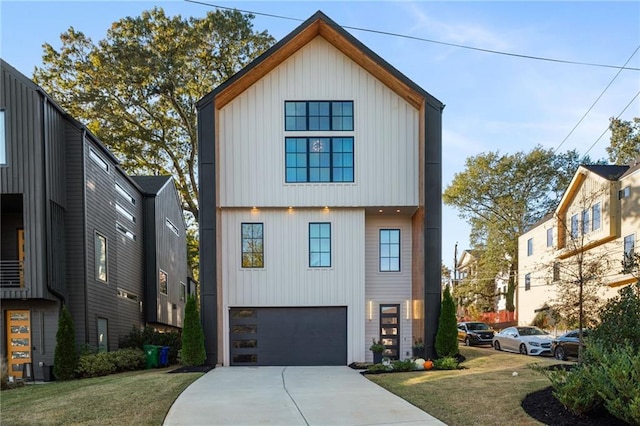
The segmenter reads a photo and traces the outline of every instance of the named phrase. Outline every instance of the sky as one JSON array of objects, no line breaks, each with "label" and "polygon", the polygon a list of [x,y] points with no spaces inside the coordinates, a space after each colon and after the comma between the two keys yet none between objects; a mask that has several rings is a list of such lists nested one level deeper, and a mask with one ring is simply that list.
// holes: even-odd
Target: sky
[{"label": "sky", "polygon": [[[640,116],[640,71],[545,61],[485,52],[418,40],[346,28],[349,32],[409,78],[446,105],[443,114],[443,191],[456,174],[464,171],[467,158],[491,151],[507,154],[529,151],[538,145],[563,151],[573,149],[594,159],[607,158],[605,149],[609,142],[608,122],[612,116],[627,120]],[[206,3],[255,12],[254,30],[267,31],[279,41],[316,11],[321,10],[340,25],[513,54],[621,67],[640,68],[640,1],[613,2],[509,1],[488,2],[436,1],[305,1],[269,2],[201,0]],[[96,42],[104,38],[111,23],[127,16],[135,16],[156,6],[163,8],[168,15],[202,17],[213,7],[184,1],[93,1],[41,2],[0,0],[0,57],[29,77],[41,62],[44,42],[59,48],[59,35],[72,26]],[[452,268],[456,242],[459,252],[469,247],[469,227],[453,207],[443,206],[442,255],[444,264]],[[298,19],[294,20],[259,15],[259,13]]]}]

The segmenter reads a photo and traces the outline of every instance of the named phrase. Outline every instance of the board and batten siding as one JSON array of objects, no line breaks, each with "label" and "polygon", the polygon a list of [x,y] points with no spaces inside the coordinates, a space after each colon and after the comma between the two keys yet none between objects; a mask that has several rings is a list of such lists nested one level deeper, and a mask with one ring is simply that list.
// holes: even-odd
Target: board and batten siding
[{"label": "board and batten siding", "polygon": [[[343,207],[389,205],[394,206],[417,206],[419,202],[419,175],[418,150],[419,112],[377,79],[342,53],[321,37],[317,37],[220,110],[218,114],[219,161],[220,169],[220,206],[225,207],[270,206],[286,207],[337,206]],[[285,136],[328,136],[354,136],[354,183],[285,183]],[[299,101],[319,100],[354,101],[354,131],[326,132],[284,132],[284,104],[286,100]]]},{"label": "board and batten siding", "polygon": [[[221,256],[223,296],[221,314],[222,330],[229,330],[228,307],[347,306],[348,363],[364,359],[364,325],[362,321],[364,314],[364,213],[364,209],[222,209],[222,237]],[[264,223],[264,268],[241,268],[241,223]],[[308,230],[310,222],[331,222],[331,268],[309,268],[309,249]],[[224,347],[229,348],[228,333],[223,332]],[[224,364],[229,365],[228,349],[224,354]]]},{"label": "board and batten siding", "polygon": [[[366,312],[365,343],[369,348],[373,337],[377,340],[380,336],[380,321],[379,316],[381,304],[400,304],[400,339],[399,358],[404,359],[411,356],[411,348],[413,341],[412,333],[411,306],[407,313],[407,301],[412,305],[412,229],[411,218],[406,216],[367,215],[365,222],[366,272],[365,283]],[[400,272],[381,272],[379,262],[379,233],[380,229],[399,229],[401,241],[400,260]],[[373,362],[373,356],[371,352],[367,351],[365,361]]]}]

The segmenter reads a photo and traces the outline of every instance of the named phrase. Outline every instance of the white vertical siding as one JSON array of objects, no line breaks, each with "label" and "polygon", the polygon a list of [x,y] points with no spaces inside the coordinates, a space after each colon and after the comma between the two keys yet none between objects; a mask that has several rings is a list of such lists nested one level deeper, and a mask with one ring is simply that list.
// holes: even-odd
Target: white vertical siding
[{"label": "white vertical siding", "polygon": [[[364,258],[364,209],[256,209],[223,209],[222,214],[222,242],[221,253],[223,308],[223,330],[228,330],[228,308],[237,306],[258,307],[316,306],[347,306],[348,363],[364,358]],[[243,222],[264,223],[264,269],[242,269],[241,264],[241,226]],[[331,222],[332,267],[328,268],[309,268],[308,241],[308,226],[309,222]],[[224,363],[229,366],[228,333],[224,333]]]},{"label": "white vertical siding", "polygon": [[[417,206],[419,198],[418,173],[418,144],[419,112],[378,80],[327,42],[322,37],[319,36],[220,110],[218,133],[220,152],[220,204],[224,207],[271,206],[285,207],[292,206],[367,206],[372,205]],[[329,132],[334,136],[354,136],[355,178],[353,183],[311,184],[285,184],[284,136],[324,136],[327,132],[284,132],[284,104],[285,100],[354,100],[354,132]]]},{"label": "white vertical siding", "polygon": [[[412,237],[411,218],[404,216],[398,217],[382,215],[381,216],[367,215],[365,223],[365,244],[366,248],[365,275],[366,283],[365,287],[366,309],[365,343],[368,349],[371,343],[372,338],[378,338],[380,333],[379,314],[379,304],[400,304],[400,347],[399,358],[404,359],[411,356],[411,347],[413,342],[411,312],[407,312],[407,301],[411,304],[411,289],[412,265],[411,242]],[[379,233],[380,229],[400,229],[401,244],[400,261],[400,272],[379,272]],[[366,359],[370,363],[373,359],[372,353],[367,350]]]}]

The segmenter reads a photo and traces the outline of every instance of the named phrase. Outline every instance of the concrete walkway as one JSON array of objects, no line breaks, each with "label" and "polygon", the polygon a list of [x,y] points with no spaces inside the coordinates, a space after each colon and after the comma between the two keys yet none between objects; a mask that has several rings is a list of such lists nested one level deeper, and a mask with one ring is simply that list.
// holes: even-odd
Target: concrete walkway
[{"label": "concrete walkway", "polygon": [[281,425],[285,426],[304,425],[444,425],[443,423],[409,403],[369,381],[356,371],[346,367],[219,367],[209,372],[194,382],[180,395],[171,408],[163,425]]}]

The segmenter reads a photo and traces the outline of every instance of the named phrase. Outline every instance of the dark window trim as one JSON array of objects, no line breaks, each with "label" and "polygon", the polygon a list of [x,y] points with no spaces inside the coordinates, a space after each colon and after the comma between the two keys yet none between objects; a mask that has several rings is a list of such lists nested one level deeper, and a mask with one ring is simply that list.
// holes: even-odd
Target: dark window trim
[{"label": "dark window trim", "polygon": [[[308,250],[309,254],[308,263],[309,267],[314,269],[319,268],[332,268],[332,231],[331,222],[309,222],[308,231]],[[325,265],[313,266],[312,264],[311,257],[313,253],[319,253],[317,254],[328,253],[323,251],[311,252],[311,225],[329,225],[329,231],[329,264]],[[315,239],[323,240],[322,236]]]},{"label": "dark window trim", "polygon": [[[168,281],[168,273],[162,269],[160,268],[159,267],[158,282],[158,288],[159,294],[166,295],[168,295],[169,282]],[[161,278],[162,273],[165,277],[165,292],[162,291]]]},{"label": "dark window trim", "polygon": [[528,273],[525,276],[525,291],[529,291],[531,287],[531,275],[532,274]]},{"label": "dark window trim", "polygon": [[165,225],[177,236],[179,236],[179,231],[178,229],[169,218],[165,217]]},{"label": "dark window trim", "polygon": [[[355,127],[355,119],[354,100],[284,100],[284,128],[286,132],[305,131],[338,131],[353,132]],[[310,118],[309,107],[310,103],[328,103],[329,109],[329,129],[319,129],[309,130],[309,119]],[[351,103],[351,129],[333,129],[333,103]],[[305,103],[305,129],[287,129],[287,117],[303,117],[298,115],[288,116],[286,110],[287,103]],[[340,115],[339,117],[345,117],[345,115]]]},{"label": "dark window trim", "polygon": [[116,211],[122,216],[126,219],[133,223],[136,223],[136,219],[133,213],[132,213],[119,203],[116,200],[115,207]]},{"label": "dark window trim", "polygon": [[136,235],[124,225],[117,221],[116,222],[116,229],[120,234],[129,239],[132,241],[136,241],[137,239]]},{"label": "dark window trim", "polygon": [[[240,236],[241,238],[241,250],[240,265],[242,269],[264,269],[265,265],[265,257],[264,259],[265,251],[264,242],[265,238],[264,233],[264,222],[241,222]],[[243,229],[244,225],[261,225],[261,234],[260,238],[251,238],[251,240],[261,240],[261,246],[262,250],[261,252],[257,251],[246,252],[246,254],[244,250],[244,242]],[[245,254],[251,255],[260,254],[262,255],[262,264],[258,266],[253,266],[253,261],[250,266],[245,266],[243,260]]]},{"label": "dark window trim", "polygon": [[117,182],[114,182],[114,187],[117,193],[118,193],[124,198],[131,204],[135,205],[136,201],[134,197],[121,185]]},{"label": "dark window trim", "polygon": [[[343,183],[350,184],[355,182],[355,158],[356,158],[354,137],[350,136],[304,136],[300,137],[290,136],[285,138],[284,160],[285,164],[285,183],[290,184],[299,184],[301,183],[310,184]],[[312,154],[309,145],[313,139],[329,139],[329,153],[330,165],[328,166],[330,179],[325,181],[310,181],[310,154]],[[290,167],[287,166],[287,154],[289,154],[286,149],[287,141],[293,139],[306,139],[306,150],[304,153],[306,156],[306,177],[304,181],[295,180],[290,182],[287,177],[287,171]],[[334,139],[350,139],[352,148],[351,152],[334,152]],[[349,167],[334,165],[334,154],[347,154],[350,153],[352,156],[352,165]],[[335,180],[333,172],[337,169],[352,169],[352,180]],[[302,169],[302,167],[296,167],[293,169]],[[323,169],[328,167],[319,167]]]},{"label": "dark window trim", "polygon": [[89,147],[89,155],[90,159],[104,171],[109,174],[110,166],[109,168],[109,163],[99,154],[97,152],[93,147]]},{"label": "dark window trim", "polygon": [[547,231],[547,247],[552,247],[553,245],[553,228],[548,228]]},{"label": "dark window trim", "polygon": [[3,106],[0,110],[0,166],[8,165],[9,160],[9,156],[7,138],[7,125],[6,127],[7,119],[7,114],[6,110]]},{"label": "dark window trim", "polygon": [[[94,233],[94,274],[96,280],[105,283],[109,283],[108,249],[109,244],[108,242],[108,238],[103,234],[96,230]],[[104,244],[105,258],[104,262],[105,272],[105,280],[101,279],[98,268],[99,266],[97,245],[97,241],[101,238],[104,239]]]},{"label": "dark window trim", "polygon": [[[96,317],[96,327],[97,349],[98,352],[109,352],[109,322],[108,318],[100,317]],[[100,325],[101,321],[104,321],[105,327],[105,341],[104,345],[101,345],[100,340]]]},{"label": "dark window trim", "polygon": [[[379,250],[379,272],[385,273],[390,272],[392,273],[397,272],[401,272],[401,262],[402,240],[402,233],[400,228],[380,228],[379,231],[379,242],[378,246]],[[392,269],[382,270],[382,260],[383,259],[382,252],[382,238],[381,236],[383,231],[397,231],[398,235],[398,254],[397,258],[398,262],[398,269]],[[396,259],[396,256],[387,256],[386,259]],[[390,246],[396,243],[386,243]]]},{"label": "dark window trim", "polygon": [[533,254],[533,238],[529,238],[527,241],[527,256],[532,256]]}]

